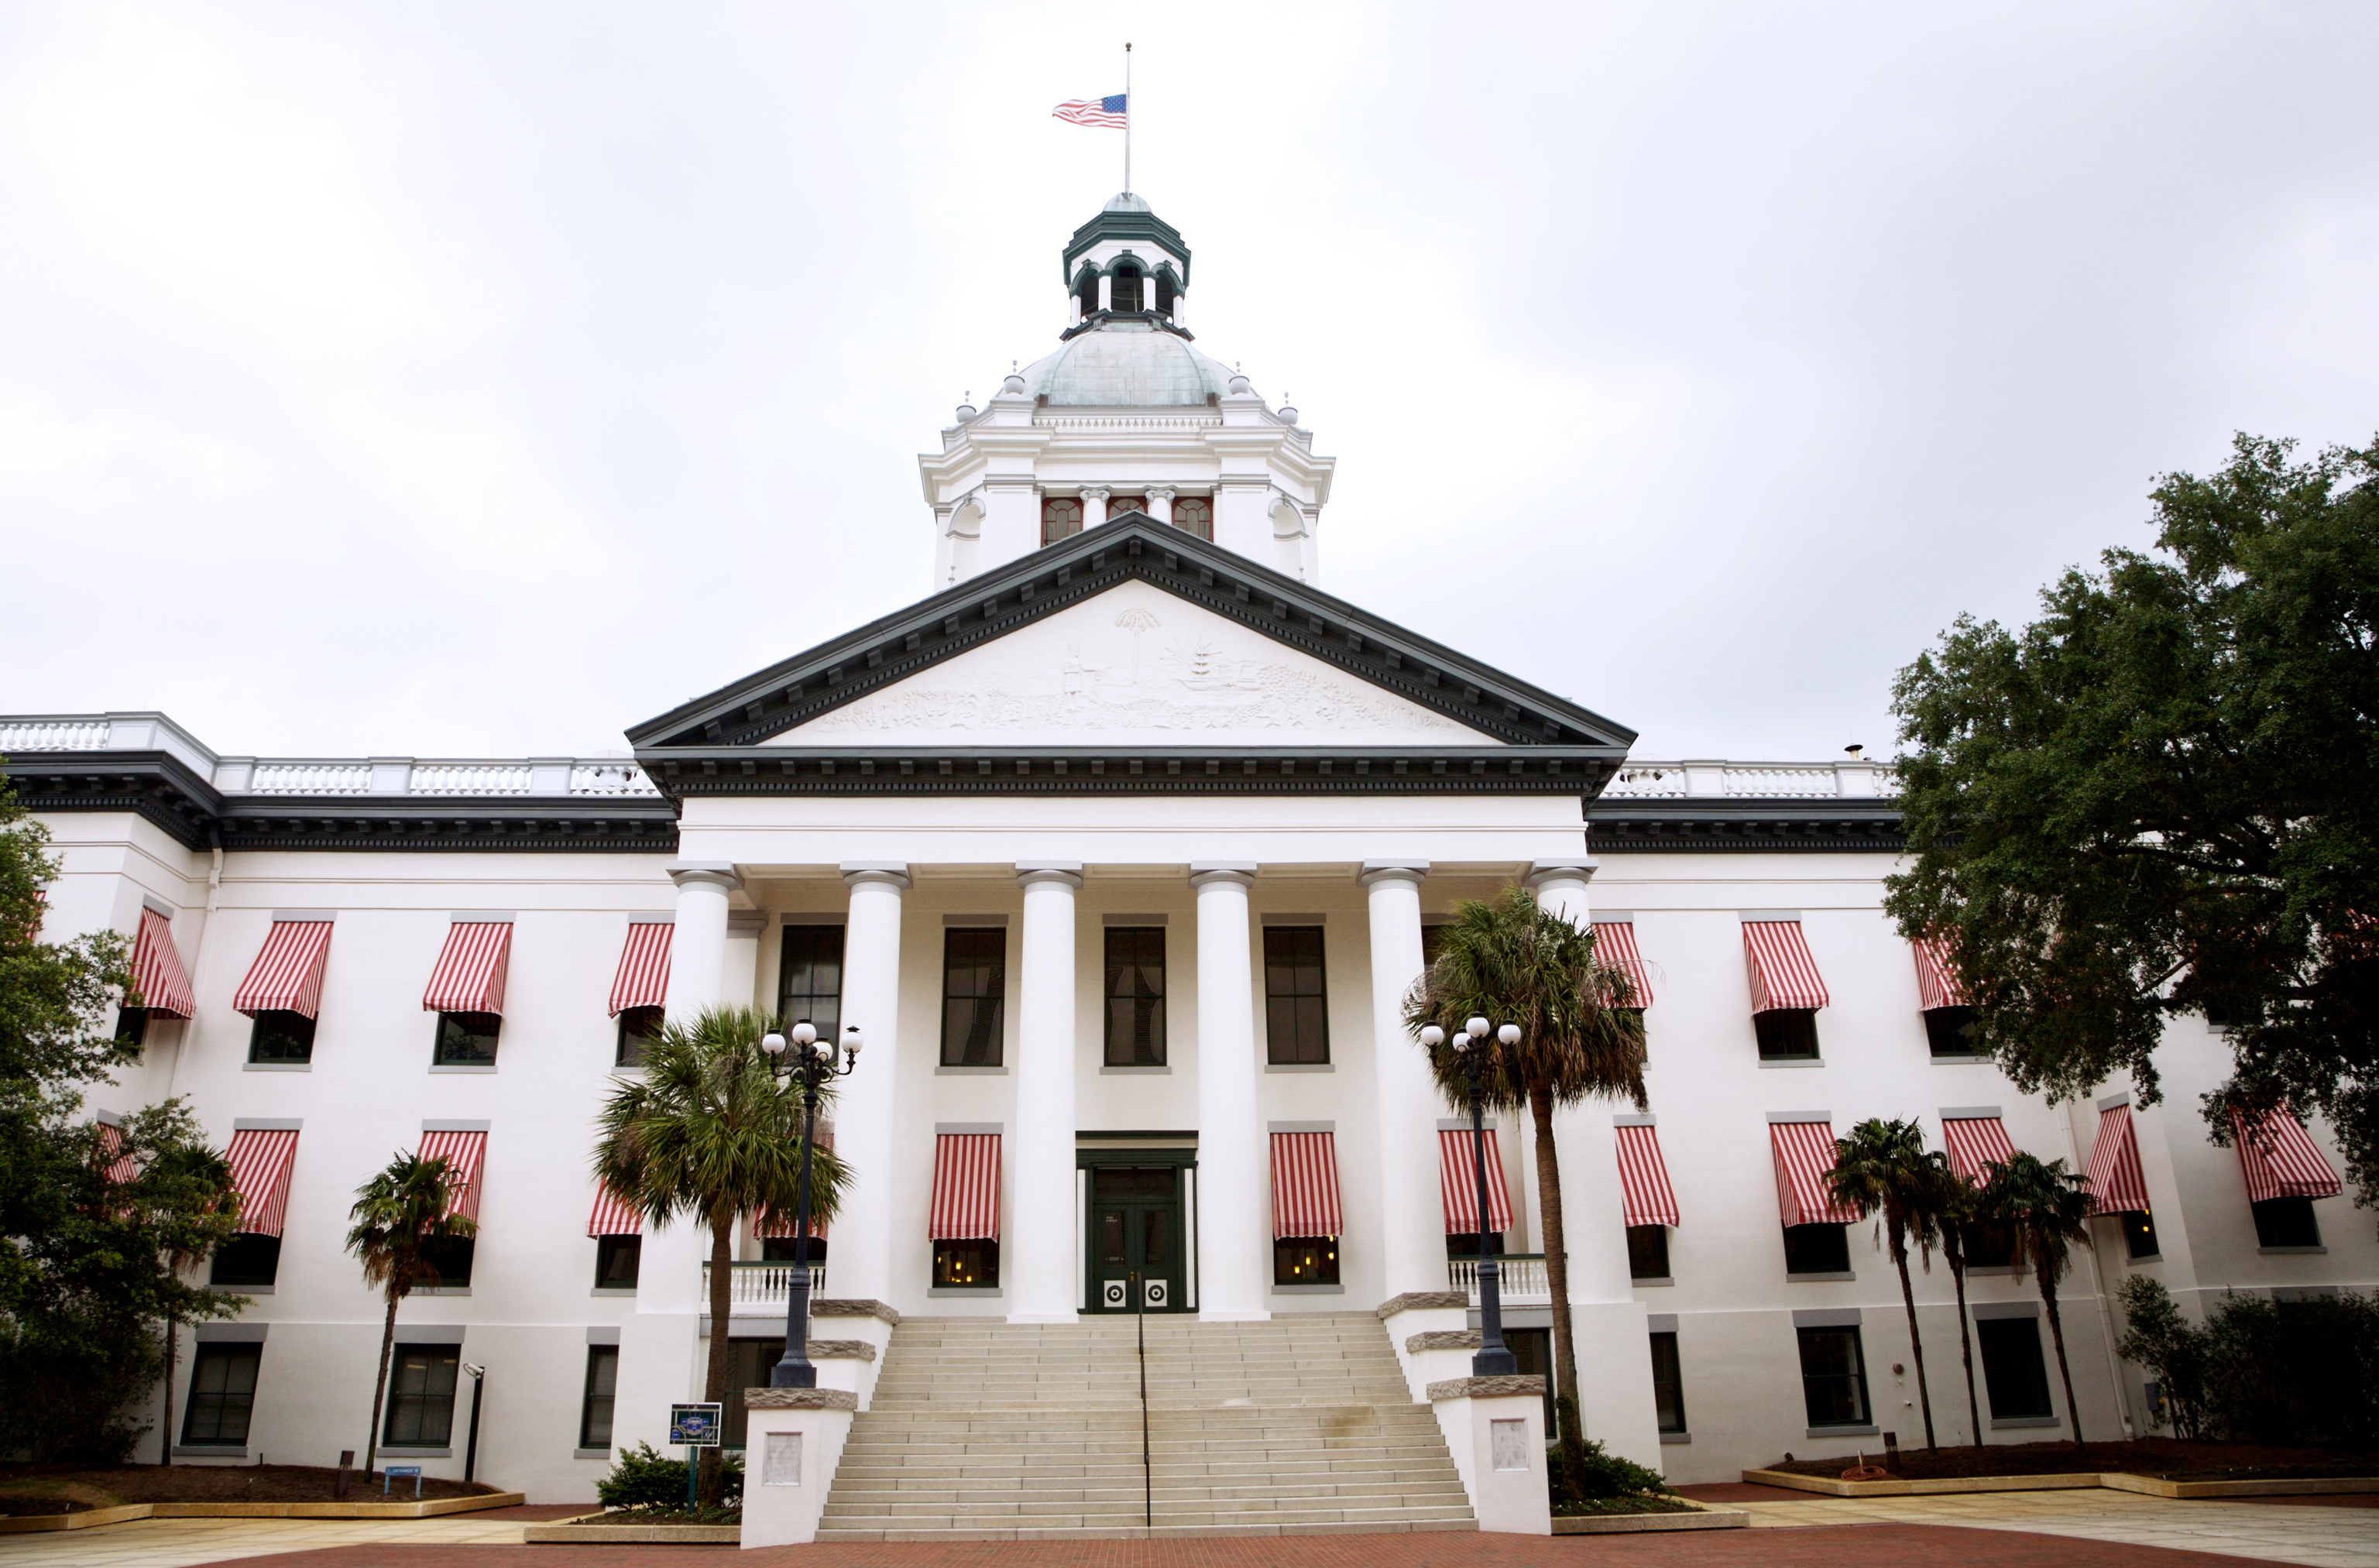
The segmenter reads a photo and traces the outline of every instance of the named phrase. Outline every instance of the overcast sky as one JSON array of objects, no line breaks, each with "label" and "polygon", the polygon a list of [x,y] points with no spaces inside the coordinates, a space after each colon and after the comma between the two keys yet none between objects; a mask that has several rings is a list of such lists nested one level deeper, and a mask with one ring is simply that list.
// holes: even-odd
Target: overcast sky
[{"label": "overcast sky", "polygon": [[1134,185],[1192,246],[1199,345],[1294,403],[1339,471],[1321,532],[1323,587],[1638,729],[1638,756],[1817,757],[1891,742],[1890,677],[1958,614],[2027,619],[2041,583],[2111,544],[2144,545],[2152,476],[2219,464],[2233,429],[2359,443],[2379,428],[2378,7],[2366,4],[1862,6],[1119,6],[525,4],[208,5],[0,6],[0,538],[7,580],[0,712],[163,708],[221,752],[505,756],[620,747],[623,727],[929,592],[934,548],[914,465],[960,397],[1055,346],[1062,243],[1121,183],[1122,137],[1053,121],[1056,102],[1122,90],[1122,42],[1134,42]]}]

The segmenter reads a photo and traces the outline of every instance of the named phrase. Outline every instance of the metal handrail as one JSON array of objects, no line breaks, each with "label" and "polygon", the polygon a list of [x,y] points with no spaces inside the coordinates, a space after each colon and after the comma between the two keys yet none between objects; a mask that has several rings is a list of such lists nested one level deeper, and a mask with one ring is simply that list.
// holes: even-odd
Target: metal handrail
[{"label": "metal handrail", "polygon": [[1129,1273],[1135,1302],[1137,1350],[1139,1365],[1140,1399],[1142,1420],[1143,1459],[1144,1527],[1153,1530],[1153,1468],[1151,1452],[1149,1411],[1146,1380],[1144,1297],[1144,1282],[1137,1270]]}]

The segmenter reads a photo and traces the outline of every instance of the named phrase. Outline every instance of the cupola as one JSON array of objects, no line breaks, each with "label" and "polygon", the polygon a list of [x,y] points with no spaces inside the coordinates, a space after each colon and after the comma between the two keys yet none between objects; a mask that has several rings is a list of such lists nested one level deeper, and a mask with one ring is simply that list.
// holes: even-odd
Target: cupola
[{"label": "cupola", "polygon": [[1145,199],[1129,191],[1112,197],[1098,214],[1079,228],[1062,253],[1062,274],[1069,299],[1067,336],[1113,320],[1144,320],[1187,339],[1185,319],[1191,254],[1177,231],[1156,216]]}]

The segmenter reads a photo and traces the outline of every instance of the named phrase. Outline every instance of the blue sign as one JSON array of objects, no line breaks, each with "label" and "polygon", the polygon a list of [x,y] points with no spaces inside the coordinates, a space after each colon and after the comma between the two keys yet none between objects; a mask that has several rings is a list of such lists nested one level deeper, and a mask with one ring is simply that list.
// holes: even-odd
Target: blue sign
[{"label": "blue sign", "polygon": [[419,1465],[387,1465],[382,1467],[383,1480],[383,1494],[387,1496],[393,1480],[400,1478],[410,1478],[414,1479],[417,1498],[421,1494],[423,1468]]},{"label": "blue sign", "polygon": [[718,1403],[692,1403],[671,1405],[670,1442],[676,1445],[694,1446],[719,1446],[722,1441],[721,1405]]}]

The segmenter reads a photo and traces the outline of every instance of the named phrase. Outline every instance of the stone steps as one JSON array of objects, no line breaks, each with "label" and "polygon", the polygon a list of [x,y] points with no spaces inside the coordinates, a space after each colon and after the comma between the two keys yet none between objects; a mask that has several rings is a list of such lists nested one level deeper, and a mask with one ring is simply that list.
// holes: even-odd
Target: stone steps
[{"label": "stone steps", "polygon": [[893,1334],[869,1410],[857,1417],[842,1454],[817,1538],[936,1541],[1476,1529],[1474,1518],[1431,1410],[1411,1401],[1383,1329],[1371,1314],[1317,1314],[1258,1324],[1202,1324],[1182,1317],[1147,1322],[1148,1470],[1142,1473],[1139,1348],[1131,1321],[1018,1326],[979,1319],[904,1321]]}]

